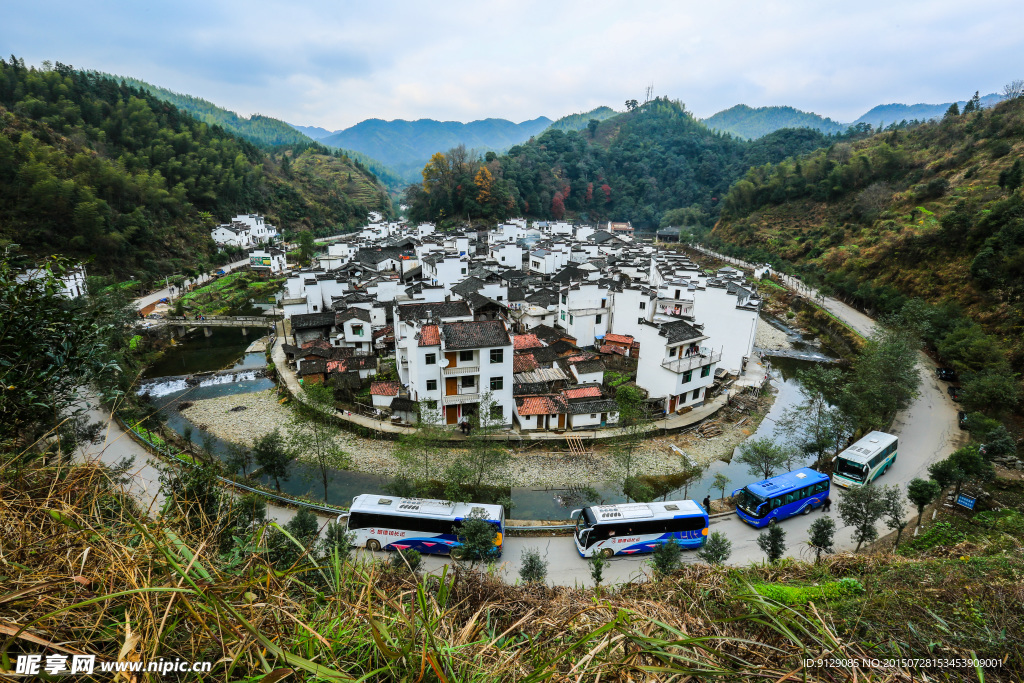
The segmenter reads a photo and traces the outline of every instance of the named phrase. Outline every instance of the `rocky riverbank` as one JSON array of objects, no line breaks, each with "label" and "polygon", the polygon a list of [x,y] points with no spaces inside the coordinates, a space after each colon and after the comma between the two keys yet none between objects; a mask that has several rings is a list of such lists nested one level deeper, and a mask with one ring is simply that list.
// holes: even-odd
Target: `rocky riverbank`
[{"label": "rocky riverbank", "polygon": [[[197,401],[182,411],[182,415],[193,423],[227,441],[249,446],[259,437],[277,428],[288,434],[293,427],[292,408],[279,403],[274,390],[226,396]],[[575,456],[567,452],[537,452],[542,448],[552,448],[556,442],[512,452],[513,460],[507,471],[509,486],[559,486],[601,483],[617,477],[618,466],[608,446],[600,446],[593,456]],[[679,457],[668,446],[677,444],[692,460],[705,465],[726,455],[756,427],[756,422],[749,419],[737,428],[723,423],[723,434],[710,438],[701,438],[693,434],[657,438],[646,441],[636,456],[635,471],[654,476],[673,474],[680,469]],[[337,445],[351,456],[351,470],[391,476],[402,474],[404,467],[395,454],[395,442],[368,439],[342,431]],[[439,476],[449,461],[460,453],[460,448],[442,449],[435,467],[435,476]]]}]

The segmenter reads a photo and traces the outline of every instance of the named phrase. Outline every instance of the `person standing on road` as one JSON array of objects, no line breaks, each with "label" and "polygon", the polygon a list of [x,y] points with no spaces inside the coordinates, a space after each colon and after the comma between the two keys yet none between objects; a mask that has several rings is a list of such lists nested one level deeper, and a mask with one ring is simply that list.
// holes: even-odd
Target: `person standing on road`
[{"label": "person standing on road", "polygon": [[710,507],[711,501],[709,493],[702,501],[705,511],[710,513]]},{"label": "person standing on road", "polygon": [[826,513],[830,513],[831,499],[829,495],[827,495],[825,500],[824,500],[822,509]]}]

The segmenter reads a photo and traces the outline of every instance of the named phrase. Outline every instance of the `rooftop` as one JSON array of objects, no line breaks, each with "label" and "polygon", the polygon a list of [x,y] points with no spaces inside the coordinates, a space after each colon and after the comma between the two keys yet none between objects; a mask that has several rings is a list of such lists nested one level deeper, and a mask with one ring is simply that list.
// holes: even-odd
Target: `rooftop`
[{"label": "rooftop", "polygon": [[440,326],[446,349],[469,349],[487,347],[507,346],[511,345],[511,341],[503,321],[497,320],[490,320],[486,321],[458,322],[444,323]]}]

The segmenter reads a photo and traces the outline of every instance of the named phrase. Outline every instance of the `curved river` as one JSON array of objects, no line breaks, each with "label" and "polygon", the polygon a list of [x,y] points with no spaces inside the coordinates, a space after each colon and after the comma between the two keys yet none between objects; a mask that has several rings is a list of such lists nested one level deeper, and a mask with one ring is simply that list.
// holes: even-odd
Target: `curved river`
[{"label": "curved river", "polygon": [[[142,391],[149,393],[154,406],[160,408],[167,417],[167,425],[181,436],[189,424],[176,407],[183,400],[191,401],[268,389],[275,385],[263,376],[254,377],[265,364],[264,353],[244,353],[253,338],[242,337],[238,329],[215,329],[211,338],[197,333],[167,351],[161,359],[145,372]],[[514,507],[511,517],[516,519],[545,520],[566,519],[572,509],[586,504],[622,502],[626,500],[618,484],[610,482],[590,484],[597,498],[581,497],[581,492],[558,488],[512,487],[511,494]],[[777,392],[774,404],[755,432],[754,437],[769,436],[784,442],[787,435],[777,431],[776,421],[784,410],[800,402],[800,386],[796,377],[797,371],[811,365],[806,361],[778,358],[772,362],[772,385]],[[359,493],[385,493],[386,476],[346,470],[335,472],[328,488],[328,502],[343,506]],[[709,488],[716,473],[724,473],[731,481],[730,488],[737,488],[753,479],[742,465],[733,462],[716,461],[705,473],[701,479],[689,486],[689,496],[698,500],[709,493],[714,499],[718,494]],[[322,485],[319,480],[319,471],[309,465],[294,463],[289,481],[282,483],[282,493],[322,500]],[[205,441],[211,443],[214,454],[223,459],[229,454],[227,442],[192,425],[192,441],[198,446]],[[232,362],[233,375],[205,379],[197,386],[187,386],[181,375],[222,369]],[[798,335],[779,321],[770,321],[773,326],[788,333],[795,349],[805,345]],[[668,494],[669,498],[683,496],[682,488]]]}]

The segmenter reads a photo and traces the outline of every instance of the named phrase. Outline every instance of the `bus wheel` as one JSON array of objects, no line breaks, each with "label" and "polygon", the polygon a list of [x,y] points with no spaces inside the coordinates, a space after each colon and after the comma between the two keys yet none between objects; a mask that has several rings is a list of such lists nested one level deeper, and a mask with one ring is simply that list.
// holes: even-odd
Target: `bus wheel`
[{"label": "bus wheel", "polygon": [[801,514],[803,515],[807,515],[811,513],[812,509],[812,505],[808,504],[803,510]]},{"label": "bus wheel", "polygon": [[459,560],[463,559],[465,555],[465,550],[461,547],[457,547],[451,549],[449,554],[452,559]]},{"label": "bus wheel", "polygon": [[375,552],[380,550],[381,548],[380,542],[374,539],[369,539],[366,544],[366,548],[370,550]]},{"label": "bus wheel", "polygon": [[777,519],[775,518],[771,518],[768,523],[768,526],[773,526],[777,523]]},{"label": "bus wheel", "polygon": [[601,556],[605,559],[610,559],[614,555],[614,551],[610,548],[605,548],[600,551]]}]

